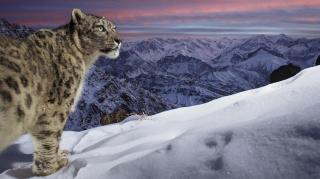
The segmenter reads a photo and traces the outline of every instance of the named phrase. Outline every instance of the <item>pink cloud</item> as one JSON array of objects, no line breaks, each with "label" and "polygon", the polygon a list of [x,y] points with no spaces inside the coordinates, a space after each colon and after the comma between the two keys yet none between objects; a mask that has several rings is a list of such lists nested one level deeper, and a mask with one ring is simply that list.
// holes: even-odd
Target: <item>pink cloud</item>
[{"label": "pink cloud", "polygon": [[[315,25],[320,25],[319,16],[320,18],[320,0],[271,0],[267,1],[259,0],[130,0],[104,1],[100,0],[84,1],[78,1],[72,0],[64,1],[60,0],[50,1],[37,1],[33,0],[23,3],[17,0],[4,0],[0,2],[0,16],[5,18],[12,22],[35,27],[54,27],[69,22],[71,10],[76,7],[80,8],[85,12],[94,14],[104,16],[118,24],[119,28],[125,34],[129,36],[134,36],[142,32],[141,30],[149,29],[152,36],[155,33],[177,33],[174,28],[193,28],[214,29],[217,27],[236,28],[240,29],[244,27],[272,27],[280,29],[291,29],[295,27],[298,29],[302,26],[313,29]],[[159,30],[157,32],[151,31],[155,29]],[[136,31],[129,31],[134,28]]]},{"label": "pink cloud", "polygon": [[[193,15],[219,13],[228,13],[247,12],[251,12],[263,10],[272,10],[277,9],[290,10],[290,8],[303,7],[320,7],[320,1],[313,0],[309,1],[301,0],[289,0],[277,1],[279,0],[263,1],[250,0],[240,1],[217,1],[219,2],[209,1],[205,0],[205,1],[196,0],[188,1],[181,1],[181,5],[176,3],[170,7],[170,1],[166,0],[160,0],[164,3],[168,2],[168,7],[164,8],[159,8],[155,7],[151,8],[124,9],[110,10],[98,10],[97,13],[105,15],[105,16],[118,21],[126,21],[141,17],[150,17],[173,16],[187,16],[193,14]],[[180,0],[176,0],[175,2]]]}]

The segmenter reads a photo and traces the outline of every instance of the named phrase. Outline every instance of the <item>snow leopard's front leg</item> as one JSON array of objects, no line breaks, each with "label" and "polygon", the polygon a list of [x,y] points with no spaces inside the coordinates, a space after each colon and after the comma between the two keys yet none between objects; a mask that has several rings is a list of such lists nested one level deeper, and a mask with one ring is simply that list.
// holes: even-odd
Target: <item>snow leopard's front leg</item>
[{"label": "snow leopard's front leg", "polygon": [[59,143],[62,131],[62,130],[57,131],[51,130],[42,130],[36,133],[32,133],[33,142],[35,151],[34,154],[33,161],[32,170],[34,174],[40,176],[44,176],[49,175],[55,172],[64,166],[68,164],[68,159],[63,156],[63,152],[59,148]]}]

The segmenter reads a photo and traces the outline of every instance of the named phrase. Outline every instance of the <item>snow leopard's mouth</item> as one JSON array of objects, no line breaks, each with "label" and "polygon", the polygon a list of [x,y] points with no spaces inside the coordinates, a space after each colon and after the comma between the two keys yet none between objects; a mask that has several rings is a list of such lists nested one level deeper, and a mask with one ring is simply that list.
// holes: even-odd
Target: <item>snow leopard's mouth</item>
[{"label": "snow leopard's mouth", "polygon": [[118,58],[118,57],[120,53],[121,43],[119,43],[116,47],[112,48],[108,48],[100,50],[101,53],[104,53],[101,55],[103,55],[109,58],[114,59]]},{"label": "snow leopard's mouth", "polygon": [[109,53],[110,52],[119,50],[120,46],[121,45],[117,45],[117,46],[113,48],[109,48],[101,49],[100,51],[104,53]]}]

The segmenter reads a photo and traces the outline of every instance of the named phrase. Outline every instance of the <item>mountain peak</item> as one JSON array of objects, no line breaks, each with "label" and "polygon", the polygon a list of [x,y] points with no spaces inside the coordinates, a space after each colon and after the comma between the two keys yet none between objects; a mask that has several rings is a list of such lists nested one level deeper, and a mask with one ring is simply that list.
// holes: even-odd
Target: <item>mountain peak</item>
[{"label": "mountain peak", "polygon": [[27,27],[23,25],[19,25],[14,23],[10,23],[10,22],[3,18],[0,18],[0,34],[2,34],[10,37],[17,38],[24,38],[26,37],[30,34],[34,32],[35,31],[31,28]]}]

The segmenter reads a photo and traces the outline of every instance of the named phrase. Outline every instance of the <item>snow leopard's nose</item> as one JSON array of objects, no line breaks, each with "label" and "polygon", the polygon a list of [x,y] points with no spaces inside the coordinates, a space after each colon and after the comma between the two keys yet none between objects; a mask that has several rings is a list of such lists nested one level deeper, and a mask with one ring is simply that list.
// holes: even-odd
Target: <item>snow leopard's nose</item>
[{"label": "snow leopard's nose", "polygon": [[121,42],[121,39],[119,38],[115,38],[114,40],[117,44],[118,46]]}]

